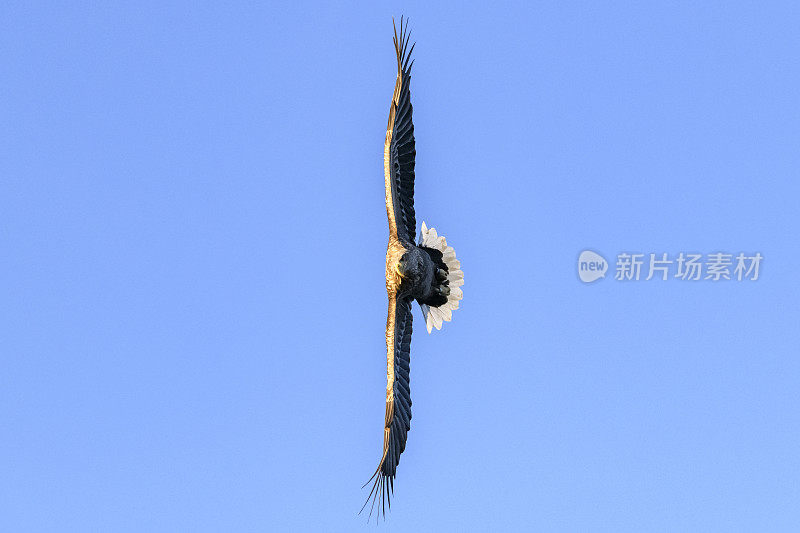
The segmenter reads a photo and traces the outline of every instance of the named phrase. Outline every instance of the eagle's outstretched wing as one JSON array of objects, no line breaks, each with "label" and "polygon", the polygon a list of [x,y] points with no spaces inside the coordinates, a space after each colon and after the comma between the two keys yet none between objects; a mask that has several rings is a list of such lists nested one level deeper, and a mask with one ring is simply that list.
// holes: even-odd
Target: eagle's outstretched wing
[{"label": "eagle's outstretched wing", "polygon": [[416,236],[416,225],[414,207],[414,192],[415,144],[412,117],[412,106],[410,100],[410,73],[413,61],[409,62],[414,45],[408,49],[410,35],[406,23],[405,28],[401,17],[400,34],[399,40],[395,28],[394,43],[396,51],[398,71],[395,88],[391,104],[385,143],[384,156],[385,189],[387,213],[391,237],[398,237],[413,244]]},{"label": "eagle's outstretched wing", "polygon": [[383,449],[380,462],[375,472],[366,485],[375,480],[362,510],[372,498],[371,515],[376,501],[380,497],[378,512],[383,514],[390,503],[390,495],[400,455],[404,451],[411,418],[411,404],[409,382],[410,348],[412,329],[412,299],[397,297],[398,278],[393,277],[392,262],[404,253],[403,242],[414,244],[416,234],[416,225],[413,202],[414,186],[415,146],[409,88],[410,70],[413,62],[408,62],[414,45],[408,50],[409,36],[406,25],[401,17],[399,40],[395,28],[394,43],[397,57],[398,73],[391,105],[384,150],[384,165],[386,204],[390,233],[389,246],[387,250],[387,290],[389,301],[386,331],[387,363],[387,389]]},{"label": "eagle's outstretched wing", "polygon": [[393,481],[400,456],[404,450],[410,425],[411,413],[411,404],[409,380],[410,350],[412,331],[412,299],[390,296],[386,334],[387,356],[387,381],[386,404],[383,450],[381,460],[377,469],[367,484],[374,479],[374,483],[364,506],[372,499],[371,514],[377,498],[380,497],[378,513],[385,512],[385,507],[390,504],[390,494],[393,488]]}]

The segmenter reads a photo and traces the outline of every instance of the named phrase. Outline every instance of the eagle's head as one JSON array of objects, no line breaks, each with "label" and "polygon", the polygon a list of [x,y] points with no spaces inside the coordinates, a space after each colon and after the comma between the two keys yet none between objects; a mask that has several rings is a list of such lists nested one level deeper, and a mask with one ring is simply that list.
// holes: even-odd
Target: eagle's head
[{"label": "eagle's head", "polygon": [[406,251],[400,258],[395,267],[396,271],[402,279],[404,281],[409,281],[416,284],[421,278],[424,271],[424,267],[422,257],[414,251]]}]

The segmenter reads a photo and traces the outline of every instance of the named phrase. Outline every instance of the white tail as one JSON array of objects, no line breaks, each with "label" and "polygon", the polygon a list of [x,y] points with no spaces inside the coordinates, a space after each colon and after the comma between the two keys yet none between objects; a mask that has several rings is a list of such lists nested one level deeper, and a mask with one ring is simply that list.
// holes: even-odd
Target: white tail
[{"label": "white tail", "polygon": [[443,321],[449,322],[452,317],[452,312],[458,308],[463,295],[461,287],[464,282],[463,273],[453,247],[447,245],[445,237],[437,235],[435,228],[428,229],[423,220],[421,227],[419,245],[438,250],[442,252],[444,261],[448,269],[447,279],[450,290],[447,302],[439,307],[432,307],[422,304],[421,308],[425,316],[427,330],[430,334],[433,326],[440,331]]}]

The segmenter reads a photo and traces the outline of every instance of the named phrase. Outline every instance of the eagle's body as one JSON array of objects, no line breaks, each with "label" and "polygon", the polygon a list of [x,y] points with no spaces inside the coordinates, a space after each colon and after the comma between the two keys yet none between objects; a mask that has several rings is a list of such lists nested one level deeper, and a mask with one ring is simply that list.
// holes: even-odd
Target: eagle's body
[{"label": "eagle's body", "polygon": [[387,293],[393,294],[398,298],[410,298],[417,301],[422,305],[440,305],[446,301],[445,292],[449,292],[446,278],[436,276],[437,270],[447,270],[442,268],[441,254],[436,255],[436,251],[397,239],[391,240],[387,248]]},{"label": "eagle's body", "polygon": [[373,476],[375,480],[370,495],[374,501],[380,495],[383,513],[389,497],[400,456],[405,447],[411,416],[411,403],[409,381],[410,347],[412,328],[412,302],[417,300],[425,317],[428,333],[434,327],[440,329],[443,321],[449,321],[453,310],[457,309],[462,295],[463,275],[453,249],[432,227],[429,231],[423,221],[419,241],[415,245],[416,223],[414,208],[415,145],[410,96],[410,71],[414,61],[409,62],[413,46],[408,50],[409,36],[401,18],[399,40],[395,30],[394,41],[397,59],[398,74],[392,99],[384,149],[385,198],[390,235],[386,255],[386,286],[389,304],[386,331],[387,363],[387,381],[383,452],[378,468]]}]

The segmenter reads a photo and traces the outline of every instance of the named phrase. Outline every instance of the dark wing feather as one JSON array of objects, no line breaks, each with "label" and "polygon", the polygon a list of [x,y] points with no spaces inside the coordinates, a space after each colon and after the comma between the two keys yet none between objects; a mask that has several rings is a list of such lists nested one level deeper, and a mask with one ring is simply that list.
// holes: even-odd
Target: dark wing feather
[{"label": "dark wing feather", "polygon": [[391,298],[389,302],[389,315],[387,319],[387,357],[388,361],[387,376],[387,393],[383,451],[381,460],[376,471],[367,483],[375,479],[365,505],[372,499],[371,516],[376,500],[379,500],[378,514],[385,514],[386,507],[390,505],[390,494],[393,489],[393,481],[401,454],[405,449],[407,434],[410,429],[411,412],[410,381],[409,377],[410,361],[410,347],[412,332],[412,299],[401,299]]},{"label": "dark wing feather", "polygon": [[416,233],[416,224],[414,206],[415,152],[414,126],[412,120],[413,110],[410,99],[410,74],[413,63],[410,58],[414,45],[408,48],[410,36],[406,22],[405,28],[401,18],[400,35],[399,40],[395,29],[394,43],[397,59],[398,73],[390,111],[385,150],[385,168],[387,192],[387,210],[391,211],[389,215],[390,231],[406,241],[414,244]]}]

